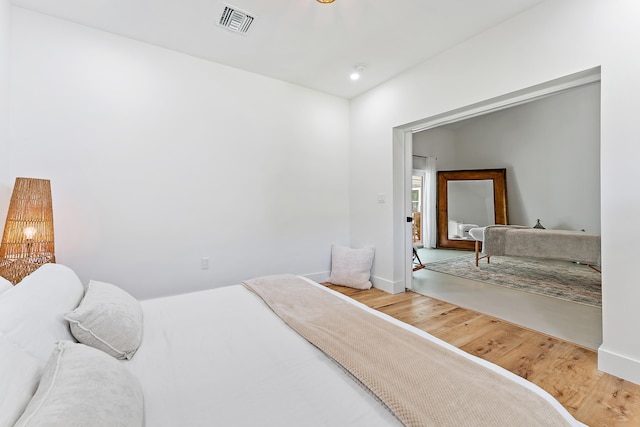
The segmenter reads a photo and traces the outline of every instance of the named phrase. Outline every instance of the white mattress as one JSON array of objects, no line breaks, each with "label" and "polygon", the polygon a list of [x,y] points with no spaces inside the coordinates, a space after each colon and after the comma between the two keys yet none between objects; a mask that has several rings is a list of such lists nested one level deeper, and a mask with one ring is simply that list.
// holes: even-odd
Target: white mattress
[{"label": "white mattress", "polygon": [[145,401],[145,423],[147,427],[176,426],[386,426],[400,425],[399,421],[332,361],[287,326],[255,295],[239,285],[212,290],[158,299],[143,301],[144,322],[143,343],[132,360],[123,362],[141,380]]},{"label": "white mattress", "polygon": [[[141,381],[144,393],[146,426],[255,426],[259,425],[296,426],[392,426],[401,424],[388,410],[331,360],[292,330],[267,307],[261,299],[239,284],[213,290],[143,301],[144,321],[143,343],[132,360],[123,362]],[[579,425],[557,401],[537,386],[495,365],[470,355],[426,333],[369,308],[333,291],[308,281],[375,314],[502,374],[543,396],[575,425]]]}]

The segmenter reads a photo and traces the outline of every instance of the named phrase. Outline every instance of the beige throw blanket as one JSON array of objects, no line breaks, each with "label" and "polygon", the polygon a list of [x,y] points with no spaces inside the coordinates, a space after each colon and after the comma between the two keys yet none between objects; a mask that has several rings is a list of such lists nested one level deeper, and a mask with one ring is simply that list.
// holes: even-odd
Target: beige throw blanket
[{"label": "beige throw blanket", "polygon": [[386,321],[294,276],[284,275],[258,278],[245,282],[245,286],[260,296],[277,315],[302,336],[329,356],[355,377],[385,404],[405,426],[571,426],[549,403],[532,391],[487,368],[398,326]]}]

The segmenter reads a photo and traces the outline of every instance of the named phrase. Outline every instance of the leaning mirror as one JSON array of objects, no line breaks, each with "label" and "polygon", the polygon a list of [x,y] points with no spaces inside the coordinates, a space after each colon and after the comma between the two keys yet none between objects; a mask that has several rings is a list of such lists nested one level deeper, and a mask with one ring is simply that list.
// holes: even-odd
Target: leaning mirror
[{"label": "leaning mirror", "polygon": [[438,207],[437,211],[438,247],[461,249],[474,249],[474,239],[468,234],[471,228],[497,224],[507,224],[506,169],[484,169],[478,170],[438,171]]}]

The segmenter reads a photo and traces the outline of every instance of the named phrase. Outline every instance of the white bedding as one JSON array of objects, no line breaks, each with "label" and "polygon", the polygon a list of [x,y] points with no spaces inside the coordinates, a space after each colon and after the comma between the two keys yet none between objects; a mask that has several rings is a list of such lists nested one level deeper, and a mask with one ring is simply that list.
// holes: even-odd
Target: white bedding
[{"label": "white bedding", "polygon": [[144,393],[146,426],[259,426],[387,426],[400,425],[399,421],[331,360],[292,330],[265,306],[261,299],[240,285],[213,290],[143,301],[144,322],[143,341],[134,358],[124,362],[141,381]]},{"label": "white bedding", "polygon": [[[255,426],[259,425],[296,426],[389,426],[400,425],[399,421],[383,406],[331,360],[292,330],[268,308],[261,299],[240,285],[206,291],[143,301],[144,327],[142,344],[132,361],[122,361],[141,381],[144,393],[146,426]],[[369,308],[313,282],[309,282],[398,325],[504,375],[543,396],[574,425],[579,425],[557,401],[537,386],[495,365],[470,355],[426,333]]]}]

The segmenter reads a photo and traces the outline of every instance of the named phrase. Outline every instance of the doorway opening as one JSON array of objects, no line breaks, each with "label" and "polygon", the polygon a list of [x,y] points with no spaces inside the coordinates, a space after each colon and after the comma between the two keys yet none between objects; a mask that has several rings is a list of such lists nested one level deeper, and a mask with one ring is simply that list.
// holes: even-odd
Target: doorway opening
[{"label": "doorway opening", "polygon": [[414,169],[412,173],[411,201],[412,205],[412,245],[415,247],[422,247],[424,239],[423,232],[424,228],[422,222],[422,220],[425,216],[423,199],[424,201],[425,175],[424,171]]},{"label": "doorway opening", "polygon": [[[394,147],[400,147],[401,151],[394,148],[394,167],[404,172],[394,174],[394,180],[403,179],[402,186],[406,200],[400,201],[401,209],[394,209],[395,213],[402,212],[401,216],[413,217],[415,210],[415,184],[412,163],[412,155],[433,155],[438,153],[413,152],[415,141],[419,139],[418,133],[448,125],[454,126],[459,122],[534,101],[582,86],[600,81],[600,68],[595,68],[501,97],[422,120],[397,128],[394,133]],[[597,348],[602,329],[601,310],[595,309],[586,310],[576,310],[572,317],[572,323],[584,326],[586,332],[593,335],[584,339],[563,336],[564,331],[558,332],[558,328],[563,329],[566,325],[557,325],[554,331],[541,331],[592,348]],[[414,290],[412,265],[406,262],[415,244],[416,224],[409,224],[401,238],[393,242],[403,246],[395,253],[406,254],[404,259],[395,261],[404,264],[405,288]],[[500,307],[521,307],[526,304],[530,304],[531,310],[516,310],[521,314],[528,311],[544,313],[547,309],[514,296],[498,297]],[[501,311],[491,312],[492,308],[483,307],[476,310],[519,324],[524,322],[516,318],[508,318],[514,313],[505,313]],[[443,170],[449,169],[444,155],[439,161]],[[442,288],[455,293],[454,288],[443,284]],[[513,180],[506,185],[522,185],[517,180]],[[472,302],[458,304],[473,309]],[[421,254],[424,263],[430,256]],[[441,279],[431,277],[431,283],[436,282]],[[521,202],[513,199],[514,206]],[[421,270],[418,274],[426,274],[426,270]],[[532,329],[542,329],[533,324]],[[475,291],[467,292],[467,296],[472,295]],[[495,168],[503,165],[487,165]],[[557,311],[564,310],[559,308],[551,308]],[[465,169],[474,167],[463,165]],[[405,219],[396,217],[396,221]],[[597,337],[593,339],[594,331]],[[552,159],[553,153],[548,157]]]}]

